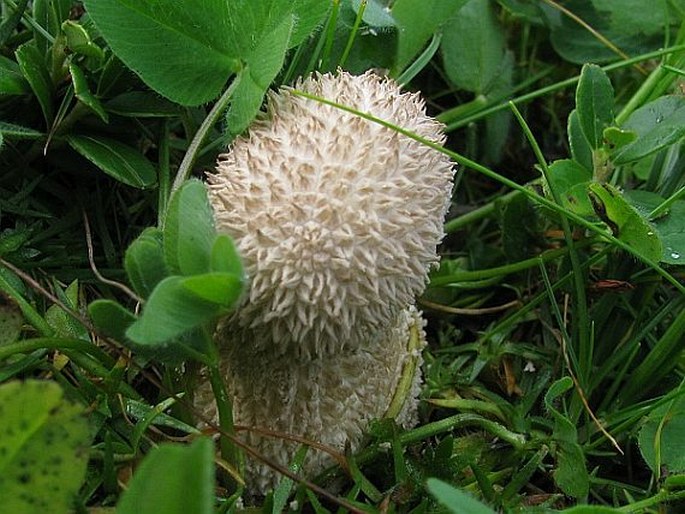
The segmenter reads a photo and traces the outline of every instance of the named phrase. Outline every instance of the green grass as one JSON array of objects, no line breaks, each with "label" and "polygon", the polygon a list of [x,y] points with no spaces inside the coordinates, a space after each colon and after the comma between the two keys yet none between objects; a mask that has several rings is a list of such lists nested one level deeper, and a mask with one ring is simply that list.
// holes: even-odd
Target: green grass
[{"label": "green grass", "polygon": [[[150,512],[234,512],[241,501],[240,471],[244,459],[255,458],[233,425],[211,338],[212,327],[232,306],[243,285],[242,269],[231,244],[213,232],[196,178],[213,166],[217,154],[255,118],[265,92],[311,71],[381,69],[426,97],[430,112],[445,124],[448,140],[444,150],[459,166],[440,264],[419,303],[429,322],[419,426],[403,432],[387,420],[375,423],[361,452],[346,457],[348,473],[338,468],[304,481],[290,470],[275,492],[252,508],[260,512],[550,512],[679,512],[685,509],[685,282],[685,175],[683,168],[685,41],[685,8],[680,1],[567,2],[416,0],[370,1],[229,2],[209,1],[201,13],[193,2],[163,2],[167,9],[146,11],[146,2],[1,1],[0,50],[0,472],[0,494],[87,512],[134,512],[137,497]],[[154,339],[163,323],[137,311],[137,298],[150,304],[183,288],[187,277],[231,284],[182,330],[193,331],[187,339]],[[206,438],[199,437],[187,395],[195,359],[208,366],[220,407],[222,428],[218,465]],[[65,458],[47,471],[56,477],[42,485],[22,469],[41,469],[33,459],[51,447]],[[54,441],[52,427],[73,422],[74,440]],[[203,248],[186,246],[188,233],[203,234]],[[220,267],[209,257],[215,252],[233,265]],[[178,462],[183,462],[187,488],[179,486]],[[49,382],[51,401],[33,379]],[[187,503],[165,502],[182,491]],[[18,426],[31,437],[16,439]],[[138,337],[126,328],[139,322]],[[207,265],[189,270],[190,261]],[[375,123],[388,123],[356,111]]]}]

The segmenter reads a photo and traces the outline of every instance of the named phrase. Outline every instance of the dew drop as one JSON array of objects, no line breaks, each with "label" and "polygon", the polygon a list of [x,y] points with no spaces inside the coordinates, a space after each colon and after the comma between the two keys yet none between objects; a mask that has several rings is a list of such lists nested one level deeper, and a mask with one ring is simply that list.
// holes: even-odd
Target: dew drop
[{"label": "dew drop", "polygon": [[670,256],[674,259],[679,259],[681,255],[677,252],[671,252]]}]

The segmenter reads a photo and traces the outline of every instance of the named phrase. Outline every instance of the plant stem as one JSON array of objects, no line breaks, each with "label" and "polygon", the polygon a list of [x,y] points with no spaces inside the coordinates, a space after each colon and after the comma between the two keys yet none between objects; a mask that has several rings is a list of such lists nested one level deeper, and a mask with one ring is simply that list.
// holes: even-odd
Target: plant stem
[{"label": "plant stem", "polygon": [[0,361],[16,354],[29,353],[39,349],[73,350],[92,355],[94,357],[103,364],[110,366],[114,365],[113,360],[99,348],[91,342],[75,338],[41,337],[37,338],[27,339],[0,346]]},{"label": "plant stem", "polygon": [[236,77],[215,104],[195,134],[180,165],[171,190],[173,192],[180,188],[190,174],[194,163],[201,146],[210,130],[216,123],[219,117],[227,107],[229,102],[240,80]]},{"label": "plant stem", "polygon": [[[430,280],[429,287],[436,287],[443,286],[459,282],[464,282],[480,280],[506,275],[527,269],[537,267],[540,261],[545,262],[553,261],[569,252],[569,247],[565,246],[560,248],[546,251],[538,256],[513,263],[497,267],[480,270],[467,271],[459,272],[448,275],[434,277]],[[586,239],[576,244],[577,247],[586,247],[594,241]]]},{"label": "plant stem", "polygon": [[685,498],[685,491],[679,491],[674,493],[670,493],[665,490],[663,490],[652,497],[617,508],[616,510],[623,513],[645,512],[648,507]]},{"label": "plant stem", "polygon": [[170,172],[169,131],[169,121],[165,119],[162,123],[161,137],[159,147],[159,165],[158,182],[159,186],[158,191],[158,225],[162,226],[165,217],[170,191]]},{"label": "plant stem", "polygon": [[[232,404],[228,394],[220,372],[219,365],[215,362],[209,366],[209,378],[213,393],[215,398],[220,427],[225,434],[235,437],[236,433],[233,418],[233,413]],[[220,438],[221,457],[237,469],[241,476],[244,470],[244,458],[243,454],[237,446],[233,444],[231,440],[222,434]]]}]

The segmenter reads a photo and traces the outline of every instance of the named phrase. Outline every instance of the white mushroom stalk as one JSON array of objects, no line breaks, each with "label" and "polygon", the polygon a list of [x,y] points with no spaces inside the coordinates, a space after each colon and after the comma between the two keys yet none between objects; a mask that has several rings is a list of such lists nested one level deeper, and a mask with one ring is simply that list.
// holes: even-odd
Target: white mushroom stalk
[{"label": "white mushroom stalk", "polygon": [[[413,308],[415,297],[424,291],[429,269],[438,262],[436,248],[443,236],[443,222],[451,194],[454,165],[444,154],[398,132],[335,107],[294,94],[289,88],[270,95],[266,116],[250,128],[249,134],[236,140],[209,177],[209,192],[218,230],[234,237],[250,279],[249,296],[233,316],[223,322],[217,334],[226,380],[233,397],[236,423],[302,436],[342,451],[347,441],[355,450],[371,419],[385,416],[391,404],[397,408],[396,390],[404,368],[417,364],[418,348],[425,342],[420,314]],[[343,73],[309,76],[295,88],[375,116],[438,144],[444,141],[441,125],[426,114],[423,100],[416,94],[402,92],[396,82],[369,72],[360,76]],[[251,435],[250,440],[266,457],[288,466],[297,448],[296,444]],[[251,490],[261,493],[273,485],[275,477],[264,465],[248,465],[248,480]],[[417,373],[412,396],[391,414],[406,426],[414,422],[419,380]],[[313,474],[330,462],[325,454],[310,452],[304,469]],[[198,391],[198,405],[212,409],[208,388]]]}]

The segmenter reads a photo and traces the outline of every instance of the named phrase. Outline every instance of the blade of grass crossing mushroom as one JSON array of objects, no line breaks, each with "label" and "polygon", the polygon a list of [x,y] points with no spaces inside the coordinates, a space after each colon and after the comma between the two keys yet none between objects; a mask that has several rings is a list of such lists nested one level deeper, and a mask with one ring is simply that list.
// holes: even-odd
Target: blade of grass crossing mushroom
[{"label": "blade of grass crossing mushroom", "polygon": [[369,114],[339,103],[331,101],[325,98],[299,90],[293,88],[292,93],[354,114],[362,118],[381,125],[417,141],[446,155],[462,166],[473,169],[479,173],[523,194],[530,200],[544,206],[565,217],[587,230],[602,237],[611,243],[627,252],[654,270],[683,294],[685,294],[685,286],[653,260],[645,257],[629,245],[610,234],[606,233],[599,227],[554,202],[483,165],[449,149],[444,148],[438,143],[431,141],[403,128]]}]

